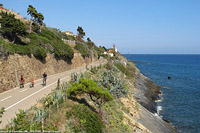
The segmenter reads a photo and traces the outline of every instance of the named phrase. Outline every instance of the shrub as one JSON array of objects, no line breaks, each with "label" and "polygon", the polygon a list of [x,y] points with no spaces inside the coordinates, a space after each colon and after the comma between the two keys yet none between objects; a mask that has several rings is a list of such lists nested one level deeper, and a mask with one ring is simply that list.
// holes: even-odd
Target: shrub
[{"label": "shrub", "polygon": [[84,131],[88,133],[99,133],[103,132],[103,128],[105,127],[104,123],[103,123],[98,115],[90,110],[87,106],[80,104],[78,105],[74,105],[70,111],[66,112],[66,115],[68,119],[71,118],[77,119],[78,117],[78,125],[74,123],[70,126],[72,127],[71,130],[75,132],[80,132],[80,131],[84,132]]},{"label": "shrub", "polygon": [[74,48],[80,52],[83,58],[88,57],[89,57],[89,53],[85,47],[84,48],[84,44],[76,44],[76,46]]},{"label": "shrub", "polygon": [[102,88],[98,87],[96,82],[92,81],[94,80],[84,79],[80,79],[79,82],[77,82],[73,83],[71,87],[67,90],[67,93],[68,97],[72,96],[76,96],[76,95],[85,93],[89,95],[91,100],[97,105],[99,109],[99,113],[101,114],[101,109],[102,105],[109,101],[111,101],[113,99],[109,92],[107,90],[106,92],[104,88]]},{"label": "shrub", "polygon": [[15,53],[29,55],[31,54],[30,46],[26,45],[23,45],[11,44],[4,42],[6,41],[0,40],[0,56],[8,56],[9,54],[13,54]]},{"label": "shrub", "polygon": [[45,59],[47,55],[45,50],[39,47],[34,47],[33,50],[33,55],[37,58],[41,59]]},{"label": "shrub", "polygon": [[16,116],[13,120],[13,125],[14,127],[11,126],[11,127],[7,129],[7,131],[11,131],[9,130],[14,131],[12,130],[17,131],[21,131],[30,130],[30,123],[27,118],[26,112],[22,110],[21,111],[20,109],[18,114],[16,114]]}]

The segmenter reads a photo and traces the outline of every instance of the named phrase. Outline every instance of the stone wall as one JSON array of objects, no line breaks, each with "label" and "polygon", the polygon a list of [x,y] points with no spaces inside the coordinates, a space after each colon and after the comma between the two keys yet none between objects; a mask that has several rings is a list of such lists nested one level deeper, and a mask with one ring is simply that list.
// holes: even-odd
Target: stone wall
[{"label": "stone wall", "polygon": [[80,53],[76,52],[75,53],[71,63],[67,63],[66,61],[62,60],[56,60],[52,55],[48,54],[45,62],[42,62],[34,57],[35,56],[28,57],[30,56],[24,55],[24,56],[16,54],[14,55],[10,55],[7,60],[1,59],[0,60],[0,92],[2,92],[16,87],[19,86],[19,80],[21,75],[23,75],[25,80],[25,83],[29,82],[32,77],[36,80],[37,79],[42,78],[42,74],[45,72],[49,75],[54,74],[72,69],[90,64],[91,62],[96,60],[94,57],[93,59],[89,58],[83,59]]}]

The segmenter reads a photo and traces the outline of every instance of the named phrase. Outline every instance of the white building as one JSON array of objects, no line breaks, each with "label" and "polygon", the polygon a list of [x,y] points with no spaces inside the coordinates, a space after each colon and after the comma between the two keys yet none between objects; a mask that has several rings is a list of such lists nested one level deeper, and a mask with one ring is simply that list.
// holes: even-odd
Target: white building
[{"label": "white building", "polygon": [[68,35],[76,37],[75,33],[74,35],[73,32],[67,31],[63,32],[67,35]]}]

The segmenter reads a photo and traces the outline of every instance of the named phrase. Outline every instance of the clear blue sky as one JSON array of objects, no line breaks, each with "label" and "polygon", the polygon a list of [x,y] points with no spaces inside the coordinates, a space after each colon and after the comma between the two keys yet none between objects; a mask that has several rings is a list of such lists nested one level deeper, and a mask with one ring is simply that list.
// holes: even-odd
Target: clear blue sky
[{"label": "clear blue sky", "polygon": [[43,13],[45,18],[45,22],[48,26],[57,28],[63,31],[69,30],[75,33],[78,26],[82,26],[86,33],[86,37],[89,37],[98,45],[106,46],[107,48],[111,47],[114,42],[121,53],[148,54],[200,54],[200,0],[1,0],[0,3],[4,4],[4,8],[12,9],[22,15],[20,16],[27,17],[27,8],[29,4],[33,5],[37,10],[39,12]]}]

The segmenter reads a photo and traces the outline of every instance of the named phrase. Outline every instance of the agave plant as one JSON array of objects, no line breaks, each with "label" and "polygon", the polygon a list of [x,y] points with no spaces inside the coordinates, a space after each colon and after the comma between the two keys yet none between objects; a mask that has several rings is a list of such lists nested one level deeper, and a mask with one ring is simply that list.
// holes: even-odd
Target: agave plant
[{"label": "agave plant", "polygon": [[98,86],[103,86],[108,89],[111,94],[117,97],[122,97],[122,96],[127,94],[127,89],[125,87],[125,81],[120,79],[119,77],[113,69],[115,68],[116,67],[111,67],[112,69],[110,70],[106,70],[102,71],[99,75],[99,79],[100,79],[98,82]]}]

